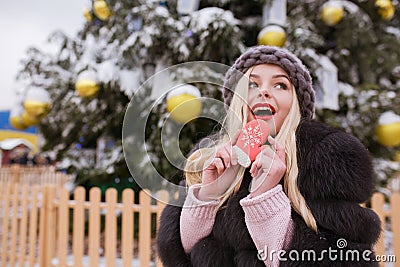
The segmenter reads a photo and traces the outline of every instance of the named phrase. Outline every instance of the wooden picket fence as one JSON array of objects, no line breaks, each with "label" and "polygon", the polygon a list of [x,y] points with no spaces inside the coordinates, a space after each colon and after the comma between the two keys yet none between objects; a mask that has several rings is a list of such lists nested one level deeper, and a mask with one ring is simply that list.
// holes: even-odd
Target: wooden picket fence
[{"label": "wooden picket fence", "polygon": [[7,166],[2,166],[0,169],[0,183],[15,183],[33,185],[43,185],[48,184],[59,185],[63,185],[67,183],[72,183],[75,179],[74,175],[68,174],[63,173],[56,170],[54,166],[22,166],[18,164]]},{"label": "wooden picket fence", "polygon": [[[122,199],[118,201],[118,191],[113,188],[107,189],[105,196],[105,201],[101,201],[101,190],[93,187],[89,192],[89,198],[86,202],[86,190],[82,187],[78,187],[74,190],[72,200],[69,189],[47,185],[43,187],[14,184],[0,184],[0,259],[1,266],[38,266],[42,267],[91,266],[162,266],[155,254],[153,241],[155,225],[168,198],[167,192],[161,191],[157,193],[157,203],[147,191],[139,192],[139,204],[134,203],[135,195],[133,189],[125,189],[122,193]],[[138,243],[134,237],[134,224],[138,218]]]},{"label": "wooden picket fence", "polygon": [[[101,192],[99,188],[92,188],[89,192],[87,201],[85,189],[81,187],[76,188],[72,194],[65,188],[54,186],[32,186],[6,183],[0,185],[0,260],[1,266],[33,266],[48,267],[87,266],[94,267],[103,266],[162,266],[157,257],[154,247],[154,230],[157,226],[161,212],[168,198],[167,192],[161,191],[151,197],[148,191],[139,192],[139,202],[135,203],[135,192],[129,188],[124,190],[120,199],[116,190],[111,188],[106,191],[104,201],[101,200]],[[385,228],[386,219],[390,219],[391,230],[393,234],[393,253],[398,259],[389,266],[400,266],[400,193],[396,192],[390,198],[389,209],[384,207],[384,196],[379,193],[374,194],[371,200],[371,208],[377,212]],[[375,249],[377,255],[389,254],[384,242],[384,237],[383,233]],[[138,237],[134,238],[134,224],[138,219]],[[385,262],[380,262],[381,266],[385,266]]]},{"label": "wooden picket fence", "polygon": [[[386,229],[387,220],[390,220],[391,229],[393,234],[393,238],[392,242],[393,246],[393,254],[388,256],[392,256],[393,266],[400,267],[400,192],[394,192],[390,197],[389,203],[391,208],[385,210],[385,196],[381,193],[376,193],[372,196],[371,201],[371,207],[378,215],[381,221],[382,229]],[[388,255],[384,240],[385,240],[384,232],[382,232],[379,240],[375,247],[375,253],[380,256],[384,255]],[[385,266],[385,262],[380,262],[380,266]]]}]

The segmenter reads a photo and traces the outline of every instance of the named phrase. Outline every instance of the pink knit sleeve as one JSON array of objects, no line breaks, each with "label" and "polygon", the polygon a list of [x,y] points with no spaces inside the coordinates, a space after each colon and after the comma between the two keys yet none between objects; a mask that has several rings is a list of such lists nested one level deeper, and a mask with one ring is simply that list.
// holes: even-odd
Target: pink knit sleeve
[{"label": "pink knit sleeve", "polygon": [[186,253],[190,253],[194,245],[201,239],[207,236],[211,233],[214,223],[217,211],[219,200],[209,201],[202,201],[197,198],[198,190],[200,189],[200,185],[192,185],[189,189],[184,205],[182,209],[180,220],[180,227],[181,241],[184,249]]},{"label": "pink knit sleeve", "polygon": [[248,196],[240,201],[240,203],[245,213],[245,219],[248,230],[259,253],[260,258],[263,260],[266,266],[279,266],[278,251],[283,250],[290,242],[293,232],[294,225],[291,216],[291,210],[290,201],[283,191],[281,185],[278,185],[268,191],[256,197],[252,198]]}]

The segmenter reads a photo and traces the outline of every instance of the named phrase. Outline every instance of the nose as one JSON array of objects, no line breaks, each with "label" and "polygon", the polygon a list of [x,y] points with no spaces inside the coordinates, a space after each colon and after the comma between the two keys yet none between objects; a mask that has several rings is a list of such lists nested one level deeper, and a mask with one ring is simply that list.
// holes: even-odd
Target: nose
[{"label": "nose", "polygon": [[261,88],[259,91],[258,97],[265,98],[269,98],[271,95],[268,89],[269,88]]}]

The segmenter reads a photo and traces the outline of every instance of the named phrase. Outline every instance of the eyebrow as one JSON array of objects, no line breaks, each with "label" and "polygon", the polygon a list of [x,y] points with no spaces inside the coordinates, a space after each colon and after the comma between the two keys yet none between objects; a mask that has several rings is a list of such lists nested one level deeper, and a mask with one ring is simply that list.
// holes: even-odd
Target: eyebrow
[{"label": "eyebrow", "polygon": [[[290,83],[290,80],[288,76],[284,74],[275,74],[277,75],[273,75],[272,78],[282,78],[280,77],[286,78]],[[260,76],[256,74],[250,74],[250,77],[259,78],[260,78]]]}]

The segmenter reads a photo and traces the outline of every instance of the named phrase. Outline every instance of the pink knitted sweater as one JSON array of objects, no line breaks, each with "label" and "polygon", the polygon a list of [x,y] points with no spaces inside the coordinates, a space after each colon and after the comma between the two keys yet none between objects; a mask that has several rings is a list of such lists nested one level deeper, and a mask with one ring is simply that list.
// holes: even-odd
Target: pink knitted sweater
[{"label": "pink knitted sweater", "polygon": [[[242,199],[240,202],[245,214],[245,220],[248,230],[259,253],[262,257],[266,266],[279,266],[278,251],[284,249],[290,242],[293,232],[294,225],[291,216],[291,210],[290,201],[283,191],[280,184],[270,190],[254,198],[247,197]],[[195,185],[190,187],[180,218],[180,225],[181,241],[184,249],[188,253],[199,240],[207,236],[211,233],[217,212],[218,200],[205,202],[198,199],[197,196],[200,185]]]}]

